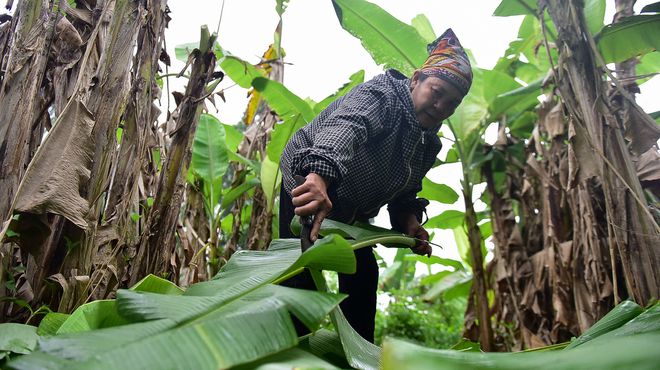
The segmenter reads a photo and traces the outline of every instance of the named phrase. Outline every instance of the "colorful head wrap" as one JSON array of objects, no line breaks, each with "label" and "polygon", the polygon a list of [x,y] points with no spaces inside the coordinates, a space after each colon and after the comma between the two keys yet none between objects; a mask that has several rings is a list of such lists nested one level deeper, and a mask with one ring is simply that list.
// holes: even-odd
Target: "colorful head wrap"
[{"label": "colorful head wrap", "polygon": [[440,78],[451,83],[465,96],[469,90],[472,82],[472,76],[471,65],[468,57],[451,27],[445,31],[441,36],[426,47],[430,55],[420,69],[423,74]]}]

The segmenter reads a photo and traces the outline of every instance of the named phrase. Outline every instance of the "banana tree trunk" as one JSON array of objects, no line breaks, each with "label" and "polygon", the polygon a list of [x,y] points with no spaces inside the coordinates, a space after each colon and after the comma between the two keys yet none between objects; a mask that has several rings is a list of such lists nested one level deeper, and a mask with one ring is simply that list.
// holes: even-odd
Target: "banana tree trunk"
[{"label": "banana tree trunk", "polygon": [[[596,64],[598,56],[592,39],[586,39],[581,35],[591,36],[586,29],[581,2],[571,1],[548,1],[548,10],[558,30],[558,44],[562,68],[558,70],[557,82],[562,99],[574,119],[577,135],[582,137],[584,147],[581,152],[591,152],[587,158],[577,158],[583,169],[592,171],[593,177],[602,187],[604,202],[605,217],[608,227],[607,239],[603,240],[609,247],[612,266],[620,260],[625,284],[625,295],[644,305],[660,295],[660,276],[657,272],[660,265],[660,229],[648,210],[643,192],[623,136],[623,126],[603,100],[607,93],[606,85],[602,82],[601,73]],[[637,121],[632,130],[632,149],[644,153],[657,139],[660,131],[650,118],[636,105],[635,101],[628,98],[632,113]],[[600,282],[586,281],[592,295],[595,301],[602,301],[604,295],[596,289]],[[599,312],[587,322],[580,322],[583,329],[594,323],[605,312]],[[578,300],[577,311],[590,311],[590,307],[583,306]],[[656,136],[649,145],[647,136],[649,132]],[[625,97],[630,97],[625,91],[618,91]],[[610,261],[603,259],[603,264],[610,265]],[[609,273],[616,274],[616,268]]]},{"label": "banana tree trunk", "polygon": [[[4,76],[0,88],[0,127],[0,185],[0,217],[3,222],[8,219],[15,193],[33,153],[29,151],[32,132],[40,127],[41,115],[47,115],[47,108],[40,96],[49,53],[48,46],[53,39],[56,21],[61,16],[56,12],[52,12],[50,1],[44,0],[21,1],[15,15],[15,28]],[[3,28],[9,27],[10,23],[4,23]]]},{"label": "banana tree trunk", "polygon": [[186,176],[191,158],[191,151],[193,139],[202,110],[206,92],[206,86],[212,79],[215,62],[215,55],[213,51],[213,45],[214,39],[210,37],[207,27],[203,27],[200,48],[194,51],[194,60],[188,85],[178,109],[175,129],[169,133],[172,139],[167,158],[160,175],[156,196],[143,233],[133,271],[131,275],[131,284],[135,283],[147,274],[152,273],[161,276],[170,274],[169,268],[171,254],[175,246],[175,233],[186,182]]},{"label": "banana tree trunk", "polygon": [[473,278],[473,283],[470,298],[476,311],[476,318],[478,322],[474,320],[470,320],[470,313],[468,313],[466,323],[466,332],[470,331],[470,327],[476,325],[478,328],[478,340],[483,351],[493,351],[493,336],[490,318],[486,275],[484,269],[484,257],[481,250],[482,240],[472,199],[472,190],[469,184],[469,176],[465,175],[463,194],[465,206],[465,225],[467,229],[467,233],[472,264]]}]

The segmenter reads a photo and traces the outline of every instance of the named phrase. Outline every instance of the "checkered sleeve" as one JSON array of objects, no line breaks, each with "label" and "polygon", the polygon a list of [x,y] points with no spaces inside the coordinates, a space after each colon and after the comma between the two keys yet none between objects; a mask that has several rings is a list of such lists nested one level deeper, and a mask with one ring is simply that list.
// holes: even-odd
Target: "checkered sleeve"
[{"label": "checkered sleeve", "polygon": [[424,211],[425,213],[429,202],[426,198],[417,198],[416,194],[421,190],[421,183],[419,188],[399,196],[389,203],[387,208],[390,216],[390,222],[393,229],[402,232],[406,231],[403,225],[400,224],[401,216],[403,214],[414,214],[419,222],[422,223]]},{"label": "checkered sleeve", "polygon": [[311,173],[315,173],[323,177],[331,183],[340,183],[347,170],[346,164],[353,158],[357,148],[378,135],[388,123],[392,108],[391,97],[384,91],[373,85],[363,84],[353,90],[343,99],[338,107],[325,119],[314,122],[311,129],[314,144],[310,147],[298,149],[293,155],[292,162],[293,173],[304,175]]}]

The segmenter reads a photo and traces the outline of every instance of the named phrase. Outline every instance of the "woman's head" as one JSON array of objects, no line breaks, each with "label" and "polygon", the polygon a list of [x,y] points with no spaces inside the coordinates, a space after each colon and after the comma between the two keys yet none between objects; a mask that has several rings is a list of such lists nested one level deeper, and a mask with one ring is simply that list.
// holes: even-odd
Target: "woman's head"
[{"label": "woman's head", "polygon": [[440,126],[441,122],[453,114],[455,110],[462,101],[464,94],[453,84],[436,76],[430,76],[425,74],[420,71],[416,71],[411,80],[411,93],[416,116],[423,128],[430,129],[434,129]]},{"label": "woman's head", "polygon": [[411,80],[411,90],[416,113],[421,124],[426,128],[432,128],[440,125],[442,121],[450,116],[468,92],[472,82],[472,74],[470,62],[458,39],[452,30],[448,29],[436,40],[428,46],[429,56],[420,69],[416,71]]}]

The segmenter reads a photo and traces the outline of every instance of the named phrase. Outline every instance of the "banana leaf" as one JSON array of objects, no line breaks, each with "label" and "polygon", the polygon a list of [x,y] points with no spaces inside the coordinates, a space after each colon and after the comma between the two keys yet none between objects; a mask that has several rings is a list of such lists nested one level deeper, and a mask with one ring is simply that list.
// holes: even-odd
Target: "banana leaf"
[{"label": "banana leaf", "polygon": [[400,340],[388,339],[383,345],[382,370],[431,369],[471,369],[475,370],[488,369],[505,369],[509,370],[522,369],[550,369],[554,370],[595,369],[605,370],[632,369],[656,369],[658,363],[657,344],[660,339],[660,333],[656,332],[617,338],[602,342],[597,346],[583,346],[570,350],[518,353],[484,353],[429,349]]},{"label": "banana leaf", "polygon": [[404,23],[394,17],[378,6],[363,0],[333,0],[333,5],[339,21],[343,28],[361,41],[363,46],[367,50],[378,65],[383,65],[387,68],[394,68],[409,76],[417,68],[421,66],[427,57],[426,42],[413,26]]},{"label": "banana leaf", "polygon": [[660,14],[642,14],[628,17],[620,22],[606,26],[597,37],[597,43],[605,63],[616,63],[660,49]]},{"label": "banana leaf", "polygon": [[291,313],[312,329],[316,329],[334,307],[343,299],[343,295],[300,290],[272,285],[273,281],[296,272],[303,268],[328,269],[351,273],[355,268],[354,254],[350,244],[339,236],[330,236],[321,240],[302,255],[298,240],[276,240],[268,251],[241,251],[235,254],[212,281],[193,285],[182,295],[160,294],[130,290],[120,290],[116,301],[118,313],[134,323],[78,333],[58,335],[40,340],[37,351],[10,362],[9,367],[17,369],[40,367],[52,369],[65,368],[124,369],[133,368],[185,368],[208,369],[225,368],[254,361],[295,346],[299,342],[291,320]]},{"label": "banana leaf", "polygon": [[34,348],[36,346],[38,335],[36,334],[37,328],[33,326],[11,323],[2,323],[0,326],[0,354],[7,352],[11,352],[21,354],[25,354],[31,352]]},{"label": "banana leaf", "polygon": [[642,313],[643,311],[642,307],[631,301],[624,301],[618,305],[586,331],[582,335],[571,342],[565,349],[572,349],[600,336],[610,332],[615,329],[620,327]]},{"label": "banana leaf", "polygon": [[213,217],[213,209],[218,202],[222,191],[222,178],[228,167],[229,162],[227,150],[225,142],[225,129],[218,119],[208,114],[202,114],[199,121],[198,128],[195,133],[192,149],[192,156],[190,164],[190,170],[199,178],[203,181],[205,198],[208,200],[210,209],[207,210],[210,216]]}]

